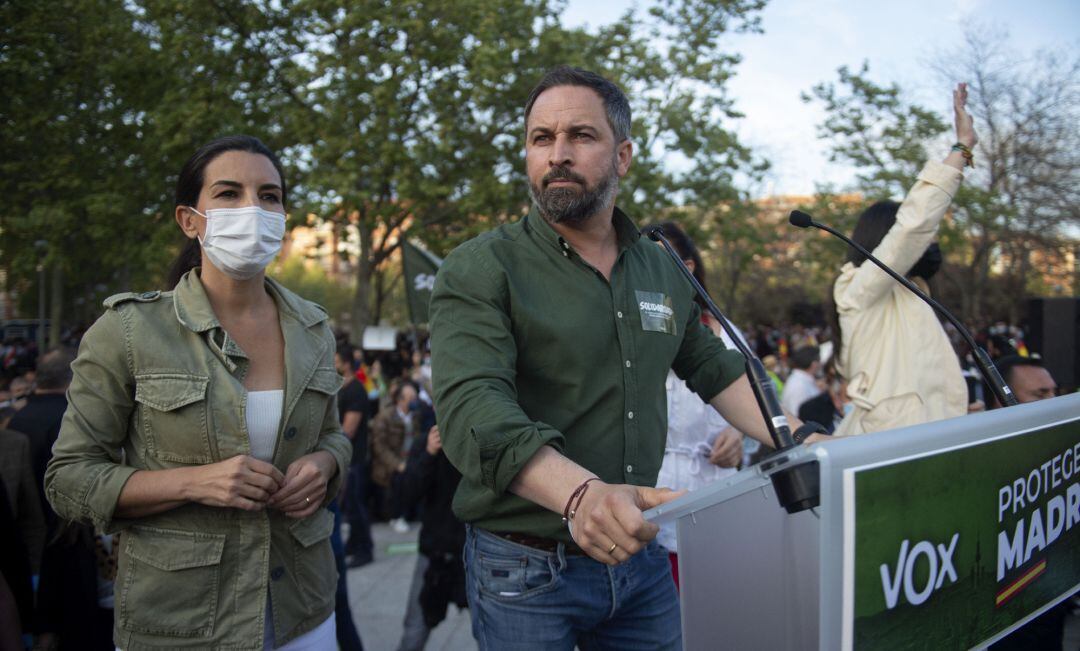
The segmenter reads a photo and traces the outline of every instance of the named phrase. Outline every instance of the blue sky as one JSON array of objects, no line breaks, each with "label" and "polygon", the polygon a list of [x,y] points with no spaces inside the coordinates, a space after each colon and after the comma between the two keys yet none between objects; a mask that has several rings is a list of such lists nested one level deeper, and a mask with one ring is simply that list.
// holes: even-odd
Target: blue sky
[{"label": "blue sky", "polygon": [[[916,100],[950,118],[950,86],[933,76],[928,63],[935,55],[962,43],[964,30],[971,25],[1007,30],[1012,48],[1023,55],[1042,49],[1076,48],[1080,43],[1080,0],[909,0],[902,2],[839,0],[772,0],[761,14],[764,34],[730,35],[729,49],[744,56],[729,90],[746,118],[730,125],[742,139],[774,163],[768,181],[758,194],[808,194],[815,190],[815,182],[848,183],[853,170],[827,161],[825,144],[816,137],[815,126],[824,117],[818,106],[803,104],[799,95],[821,81],[835,79],[839,65],[858,66],[867,59],[872,77],[877,83],[896,82]],[[600,25],[613,21],[633,5],[640,10],[650,4],[645,0],[569,0],[562,21],[569,26]]]}]

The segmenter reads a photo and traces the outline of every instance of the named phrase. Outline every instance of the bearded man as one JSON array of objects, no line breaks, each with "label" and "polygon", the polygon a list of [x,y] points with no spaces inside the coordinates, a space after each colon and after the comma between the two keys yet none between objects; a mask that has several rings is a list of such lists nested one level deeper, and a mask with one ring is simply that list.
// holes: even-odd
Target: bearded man
[{"label": "bearded man", "polygon": [[465,556],[473,632],[483,650],[681,649],[679,607],[666,553],[653,541],[659,528],[643,519],[643,511],[680,495],[654,486],[666,443],[665,379],[670,368],[737,429],[772,445],[746,377],[742,355],[730,350],[703,325],[692,288],[661,249],[643,237],[615,203],[619,184],[632,162],[629,103],[619,87],[595,73],[563,66],[546,73],[525,104],[526,165],[533,210],[524,218],[468,241],[449,255],[438,273],[431,302],[433,386],[445,453],[463,475],[454,499],[455,514],[468,525]]}]

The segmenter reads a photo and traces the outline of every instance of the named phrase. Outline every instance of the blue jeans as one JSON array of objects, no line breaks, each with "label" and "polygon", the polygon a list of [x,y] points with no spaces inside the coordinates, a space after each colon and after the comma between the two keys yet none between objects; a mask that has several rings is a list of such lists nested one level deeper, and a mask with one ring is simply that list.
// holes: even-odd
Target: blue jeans
[{"label": "blue jeans", "polygon": [[561,543],[555,552],[545,552],[511,542],[483,530],[469,526],[465,549],[468,596],[474,635],[481,651],[572,651],[576,644],[582,651],[607,650],[676,651],[682,648],[679,602],[666,551],[654,541],[628,561],[612,568],[586,556],[567,555]]}]

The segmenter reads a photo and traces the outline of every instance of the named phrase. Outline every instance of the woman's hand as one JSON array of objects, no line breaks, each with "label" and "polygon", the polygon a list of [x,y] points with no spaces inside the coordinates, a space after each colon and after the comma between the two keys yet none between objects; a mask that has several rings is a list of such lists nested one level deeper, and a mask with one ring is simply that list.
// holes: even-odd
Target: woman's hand
[{"label": "woman's hand", "polygon": [[955,129],[957,142],[966,146],[970,149],[974,148],[978,141],[973,125],[973,119],[966,109],[966,104],[968,95],[966,83],[959,83],[953,92],[954,114]]},{"label": "woman's hand", "polygon": [[276,494],[285,482],[285,476],[273,465],[246,455],[239,455],[224,461],[190,468],[191,477],[187,484],[188,500],[211,506],[238,508],[251,511],[259,510],[265,507],[272,496]]},{"label": "woman's hand", "polygon": [[328,483],[338,468],[333,456],[323,450],[299,458],[288,466],[281,489],[270,498],[268,506],[282,511],[286,516],[299,519],[309,516],[322,506],[326,493]]},{"label": "woman's hand", "polygon": [[736,468],[742,459],[743,449],[742,434],[733,427],[729,427],[720,432],[714,443],[709,458],[710,463],[723,468]]}]

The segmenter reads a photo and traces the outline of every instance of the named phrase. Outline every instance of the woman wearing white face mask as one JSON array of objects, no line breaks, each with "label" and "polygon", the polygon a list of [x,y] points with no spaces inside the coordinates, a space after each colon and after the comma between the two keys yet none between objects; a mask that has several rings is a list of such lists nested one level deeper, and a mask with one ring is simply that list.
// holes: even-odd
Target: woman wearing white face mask
[{"label": "woman wearing white face mask", "polygon": [[265,276],[265,268],[278,253],[285,230],[286,186],[278,159],[257,139],[238,135],[206,144],[184,166],[177,181],[175,218],[189,243],[169,275],[172,291],[120,294],[105,301],[106,312],[86,334],[73,370],[68,408],[46,477],[47,496],[63,518],[90,521],[108,533],[119,532],[114,635],[117,647],[333,649],[336,572],[329,540],[334,518],[324,507],[335,494],[351,452],[338,423],[335,399],[340,380],[333,362],[335,348],[326,313]]}]

